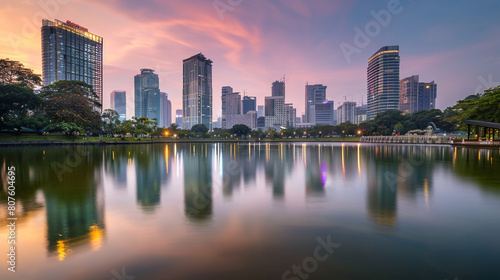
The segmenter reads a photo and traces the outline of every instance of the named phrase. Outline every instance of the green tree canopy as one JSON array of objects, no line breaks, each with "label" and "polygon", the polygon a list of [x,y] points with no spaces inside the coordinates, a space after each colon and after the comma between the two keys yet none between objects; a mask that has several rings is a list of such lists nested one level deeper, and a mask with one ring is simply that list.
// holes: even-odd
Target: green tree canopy
[{"label": "green tree canopy", "polygon": [[73,123],[86,130],[97,131],[101,131],[101,116],[99,112],[101,107],[97,97],[91,86],[83,82],[77,81],[58,81],[51,85],[43,87],[40,96],[46,100],[44,108],[46,116],[51,122],[56,123],[62,122],[69,123]]},{"label": "green tree canopy", "polygon": [[40,86],[42,81],[40,75],[34,74],[33,69],[25,68],[23,64],[17,61],[13,61],[8,59],[0,59],[0,85],[17,85],[27,87],[32,89],[36,86]]},{"label": "green tree canopy", "polygon": [[240,137],[243,136],[248,135],[251,130],[247,125],[241,124],[237,124],[233,126],[231,130],[232,133],[235,134]]},{"label": "green tree canopy", "polygon": [[191,132],[195,133],[199,133],[204,134],[208,132],[208,128],[203,124],[198,124],[194,125],[191,129]]},{"label": "green tree canopy", "polygon": [[43,101],[40,97],[33,93],[33,90],[29,88],[17,85],[0,85],[0,121],[1,119],[0,127],[3,128],[9,127],[10,128],[16,127],[18,128],[25,123],[30,116],[28,112],[35,110],[40,107]]}]

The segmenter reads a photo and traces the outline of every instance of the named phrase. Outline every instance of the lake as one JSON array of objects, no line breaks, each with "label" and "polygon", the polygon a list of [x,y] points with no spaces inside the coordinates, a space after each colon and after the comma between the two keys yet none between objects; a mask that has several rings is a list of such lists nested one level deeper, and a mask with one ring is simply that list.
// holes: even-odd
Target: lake
[{"label": "lake", "polygon": [[4,260],[0,274],[0,279],[240,279],[449,279],[500,279],[500,150],[457,148],[446,146],[307,143],[264,144],[234,143],[204,144],[172,143],[144,145],[0,148],[0,160],[3,183],[0,195],[1,251],[7,261],[9,248],[7,167],[16,167],[16,273],[8,271],[9,266]]}]

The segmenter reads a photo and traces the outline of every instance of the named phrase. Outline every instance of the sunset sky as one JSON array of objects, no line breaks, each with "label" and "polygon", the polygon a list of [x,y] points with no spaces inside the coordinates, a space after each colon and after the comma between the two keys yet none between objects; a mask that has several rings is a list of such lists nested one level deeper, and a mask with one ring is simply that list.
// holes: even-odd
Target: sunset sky
[{"label": "sunset sky", "polygon": [[[40,30],[42,18],[73,21],[104,38],[104,109],[109,107],[109,94],[114,90],[126,90],[128,97],[128,118],[133,114],[133,78],[141,68],[152,68],[160,76],[160,90],[168,93],[174,111],[182,108],[182,60],[200,52],[213,61],[214,120],[220,113],[221,86],[228,85],[251,96],[257,96],[257,105],[263,105],[265,96],[271,95],[271,83],[286,75],[286,101],[294,104],[299,117],[304,111],[304,85],[320,83],[328,86],[327,98],[335,101],[336,107],[346,100],[366,103],[366,70],[368,58],[381,47],[387,45],[399,45],[401,58],[401,79],[416,74],[425,82],[435,81],[438,85],[437,107],[442,109],[469,95],[500,84],[500,2],[496,0],[486,1],[374,0],[370,1],[334,0],[164,0],[30,0],[4,1],[0,5],[0,57],[18,60],[41,74]],[[355,43],[356,30],[364,30],[367,25],[371,36],[368,41]],[[341,48],[341,44],[356,47],[355,53],[346,57]],[[374,14],[390,15],[390,19],[383,17],[382,24],[376,22]]]}]

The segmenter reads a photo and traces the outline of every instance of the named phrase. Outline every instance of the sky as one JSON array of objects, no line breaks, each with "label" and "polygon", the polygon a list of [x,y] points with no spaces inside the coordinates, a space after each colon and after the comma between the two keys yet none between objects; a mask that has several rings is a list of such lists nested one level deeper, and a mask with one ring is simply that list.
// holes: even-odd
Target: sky
[{"label": "sky", "polygon": [[257,105],[263,105],[265,96],[270,96],[272,81],[286,78],[286,103],[293,103],[299,117],[304,111],[305,83],[327,85],[327,99],[335,101],[336,107],[346,100],[366,103],[366,69],[369,57],[385,45],[399,45],[401,60],[400,79],[418,74],[423,82],[435,81],[438,86],[436,108],[443,109],[472,94],[479,93],[488,88],[500,85],[500,0],[453,1],[407,0],[170,0],[24,0],[12,1],[2,0],[0,4],[0,57],[19,61],[41,75],[41,48],[40,29],[42,19],[71,21],[87,28],[91,32],[104,38],[104,82],[103,105],[105,109],[110,107],[110,93],[114,90],[127,90],[127,118],[133,116],[133,99],[134,77],[143,68],[153,68],[160,78],[160,91],[168,93],[174,111],[182,108],[182,60],[201,52],[213,62],[213,119],[220,115],[222,86],[232,86],[235,90],[257,98]]}]

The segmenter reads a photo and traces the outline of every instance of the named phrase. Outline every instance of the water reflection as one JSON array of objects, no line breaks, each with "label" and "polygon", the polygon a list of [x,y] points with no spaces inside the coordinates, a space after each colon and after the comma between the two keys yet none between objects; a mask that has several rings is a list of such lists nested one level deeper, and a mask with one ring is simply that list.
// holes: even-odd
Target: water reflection
[{"label": "water reflection", "polygon": [[[205,244],[203,248],[219,253],[218,249],[209,246],[214,240],[224,245],[224,254],[238,254],[238,261],[228,268],[228,275],[245,275],[251,270],[254,279],[279,278],[276,267],[286,267],[312,251],[307,241],[332,232],[352,251],[334,256],[346,266],[334,265],[341,278],[356,274],[360,264],[369,266],[369,261],[354,256],[359,242],[372,242],[376,251],[386,250],[394,258],[411,258],[396,250],[400,244],[422,265],[422,271],[432,271],[423,260],[448,258],[452,267],[454,258],[434,251],[420,245],[430,243],[447,244],[447,239],[434,232],[438,223],[447,232],[454,232],[442,225],[458,228],[448,223],[450,219],[467,230],[467,235],[482,240],[494,238],[475,228],[483,222],[494,227],[496,220],[488,216],[494,207],[484,209],[483,201],[473,202],[473,197],[480,197],[498,204],[500,199],[500,152],[496,150],[453,148],[446,146],[339,144],[285,144],[227,143],[223,144],[176,144],[90,147],[0,148],[1,177],[3,184],[0,194],[0,219],[7,218],[6,166],[17,166],[17,196],[19,224],[33,232],[41,228],[34,221],[38,214],[44,218],[46,243],[39,245],[48,256],[48,262],[68,263],[78,254],[96,253],[100,261],[107,262],[107,258],[126,244],[108,240],[121,240],[123,232],[112,228],[120,228],[135,219],[131,224],[139,223],[143,229],[128,228],[130,236],[148,236],[140,245],[148,248],[162,260],[149,266],[159,269],[159,263],[177,262],[181,264],[176,270],[179,276],[194,260],[169,242],[178,242],[193,252],[194,241]],[[129,245],[131,249],[121,248],[122,252],[133,259],[152,253],[138,246]],[[463,253],[495,257],[484,244]],[[377,240],[372,232],[397,233],[390,242]],[[457,222],[452,213],[461,211],[471,216]],[[471,193],[458,205],[449,205],[449,199],[464,196]],[[318,278],[329,279],[330,268],[318,271]],[[263,262],[262,269],[256,272],[252,264],[255,260]],[[453,245],[442,245],[444,252],[457,249]],[[206,263],[213,253],[207,251],[202,254]],[[169,210],[181,204],[181,214]],[[207,279],[224,279],[225,272]],[[194,231],[185,225],[203,224]],[[191,270],[193,280],[202,276]],[[249,251],[248,256],[239,252],[242,247]],[[409,233],[404,227],[411,227],[412,231],[425,234]],[[41,269],[37,264],[25,262],[31,267]],[[251,241],[241,236],[252,233]],[[451,243],[464,242],[458,236]],[[194,267],[209,267],[197,262]],[[446,211],[437,212],[442,204]],[[438,218],[432,222],[427,215]],[[297,260],[286,258],[299,255]],[[239,237],[230,239],[235,232]],[[432,273],[433,279],[441,275]],[[262,244],[273,248],[266,250]],[[110,182],[109,188],[102,181]]]},{"label": "water reflection", "polygon": [[213,213],[212,184],[212,145],[208,146],[208,144],[200,145],[189,144],[184,148],[182,152],[184,175],[184,201],[185,213],[188,218],[193,221],[205,221],[210,219]]}]

